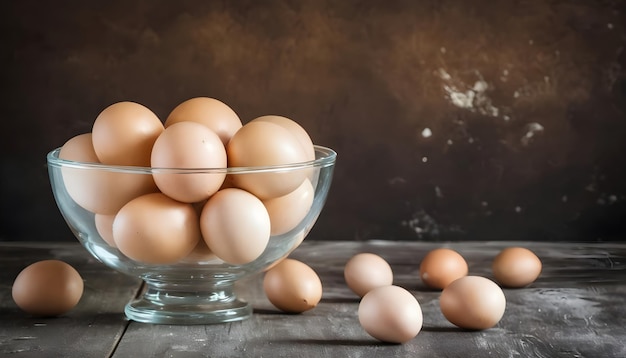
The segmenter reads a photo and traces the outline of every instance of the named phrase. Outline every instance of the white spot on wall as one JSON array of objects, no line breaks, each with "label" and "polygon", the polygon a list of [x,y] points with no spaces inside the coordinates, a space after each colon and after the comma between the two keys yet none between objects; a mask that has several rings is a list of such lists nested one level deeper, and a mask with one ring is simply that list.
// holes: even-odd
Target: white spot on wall
[{"label": "white spot on wall", "polygon": [[440,50],[441,53],[444,54],[446,53],[446,48],[445,47],[441,47]]},{"label": "white spot on wall", "polygon": [[561,199],[562,201],[562,202],[566,203],[568,200],[568,199],[567,195],[563,195]]},{"label": "white spot on wall", "polygon": [[435,193],[438,198],[443,198],[443,194],[441,190],[438,186],[435,186]]},{"label": "white spot on wall", "polygon": [[486,207],[488,206],[488,202],[484,201],[482,201],[481,204],[481,206]]},{"label": "white spot on wall", "polygon": [[397,176],[398,177],[394,177],[388,180],[388,183],[391,185],[404,184],[408,181],[405,178]]},{"label": "white spot on wall", "polygon": [[431,137],[432,136],[432,132],[431,129],[427,128],[424,128],[421,133],[422,137],[427,138]]},{"label": "white spot on wall", "polygon": [[460,80],[454,80],[450,74],[445,69],[441,68],[438,70],[440,78],[444,81],[443,87],[446,92],[448,99],[454,106],[487,115],[495,117],[499,116],[499,109],[493,105],[491,100],[486,93],[489,88],[489,84],[484,80],[479,72],[476,72],[478,79],[471,87]]},{"label": "white spot on wall", "polygon": [[521,213],[522,209],[520,206],[516,206],[515,208],[515,212],[517,213]]},{"label": "white spot on wall", "polygon": [[424,163],[428,162],[428,157],[424,156],[423,158],[422,156],[422,162]]},{"label": "white spot on wall", "polygon": [[537,134],[542,132],[544,131],[544,127],[540,124],[536,122],[532,122],[525,126],[526,133],[522,136],[523,137],[519,140],[521,141],[522,145],[526,146],[529,145],[532,140]]},{"label": "white spot on wall", "polygon": [[445,80],[451,80],[451,77],[444,69],[440,68],[439,70],[439,74],[442,79]]},{"label": "white spot on wall", "polygon": [[533,45],[534,44],[534,40],[530,39],[529,39],[528,43],[530,44],[528,45]]},{"label": "white spot on wall", "polygon": [[447,142],[448,145],[453,145],[453,143],[452,139],[448,139]]},{"label": "white spot on wall", "polygon": [[611,23],[607,23],[607,28],[609,29],[613,29],[614,27],[615,26]]},{"label": "white spot on wall", "polygon": [[438,236],[440,231],[439,230],[439,226],[435,219],[422,210],[420,210],[412,215],[411,219],[401,222],[402,226],[407,226],[415,232],[420,239],[424,234],[428,234],[434,236]]}]

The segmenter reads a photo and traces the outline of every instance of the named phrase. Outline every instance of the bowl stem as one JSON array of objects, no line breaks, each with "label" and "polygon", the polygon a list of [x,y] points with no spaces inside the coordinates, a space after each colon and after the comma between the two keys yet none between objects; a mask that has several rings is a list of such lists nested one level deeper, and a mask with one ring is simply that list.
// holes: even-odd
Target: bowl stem
[{"label": "bowl stem", "polygon": [[246,319],[252,315],[252,307],[248,303],[238,299],[234,291],[234,281],[223,281],[216,283],[205,283],[200,291],[198,282],[188,282],[182,281],[174,282],[157,279],[144,279],[146,288],[142,296],[128,303],[125,308],[125,314],[131,320],[147,323],[162,324],[210,324],[230,322]]}]

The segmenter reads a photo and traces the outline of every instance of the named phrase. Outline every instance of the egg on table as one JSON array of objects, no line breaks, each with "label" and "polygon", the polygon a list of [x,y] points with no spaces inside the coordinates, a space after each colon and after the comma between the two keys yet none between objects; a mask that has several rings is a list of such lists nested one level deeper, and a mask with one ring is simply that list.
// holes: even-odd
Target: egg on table
[{"label": "egg on table", "polygon": [[454,281],[444,288],[440,296],[440,307],[441,311],[447,320],[459,327],[467,329],[480,330],[491,328],[497,324],[503,316],[506,306],[506,299],[502,290],[496,283],[484,277],[476,276],[465,276]]},{"label": "egg on table", "polygon": [[320,278],[312,268],[300,261],[292,259],[284,259],[279,263],[265,273],[263,284],[264,290],[268,299],[274,306],[283,311],[293,313],[299,313],[307,311],[317,306],[322,297],[323,290]]},{"label": "egg on table", "polygon": [[541,260],[530,250],[522,247],[509,247],[502,250],[494,259],[492,265],[492,270],[496,281],[503,286],[507,287],[516,288],[527,286],[536,280],[540,275],[542,268]]},{"label": "egg on table", "polygon": [[359,253],[350,258],[344,267],[344,278],[349,288],[361,298],[370,291],[378,287],[391,285],[393,282],[393,273],[389,264],[381,257],[373,253]]},{"label": "egg on table", "polygon": [[457,252],[451,249],[445,248],[440,248],[431,251],[424,257],[419,266],[420,277],[426,286],[436,289],[443,289],[453,281],[468,274],[468,265],[464,258]]},{"label": "egg on table", "polygon": [[83,280],[79,273],[71,265],[59,260],[43,260],[32,264],[23,269],[16,278],[12,287],[12,298],[19,308],[28,313],[38,316],[57,316],[66,313],[76,306],[82,297],[84,286]]},{"label": "egg on table", "polygon": [[376,288],[368,292],[361,300],[358,307],[358,316],[359,322],[366,332],[378,340],[391,343],[404,343],[415,337],[421,330],[423,322],[423,317],[421,307],[415,297],[407,290],[398,286],[390,285]]}]

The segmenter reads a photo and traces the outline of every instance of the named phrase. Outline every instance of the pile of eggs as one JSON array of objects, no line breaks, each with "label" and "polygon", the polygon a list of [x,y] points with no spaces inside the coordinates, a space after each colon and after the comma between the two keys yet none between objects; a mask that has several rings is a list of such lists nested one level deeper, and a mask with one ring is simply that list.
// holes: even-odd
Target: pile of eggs
[{"label": "pile of eggs", "polygon": [[[102,238],[128,258],[145,264],[170,264],[180,262],[195,262],[217,259],[229,264],[240,265],[252,262],[264,252],[271,236],[287,233],[302,221],[312,206],[314,194],[310,169],[251,172],[246,169],[304,163],[315,159],[314,147],[309,135],[298,123],[285,117],[271,115],[259,117],[243,125],[237,114],[225,103],[213,98],[197,97],[181,103],[174,108],[163,123],[149,108],[134,102],[118,102],[104,109],[97,117],[90,132],[73,137],[64,144],[58,154],[61,159],[85,163],[97,163],[115,167],[115,171],[97,165],[87,169],[68,166],[62,167],[62,177],[68,194],[79,206],[95,214],[95,227]],[[240,167],[242,172],[229,174],[225,168]]]},{"label": "pile of eggs", "polygon": [[[479,276],[468,276],[468,264],[458,252],[444,247],[430,251],[423,259],[419,268],[421,280],[427,287],[442,291],[439,300],[440,311],[448,321],[461,328],[473,330],[483,330],[495,326],[503,316],[506,308],[506,298],[500,286],[512,288],[523,287],[535,281],[541,272],[542,264],[538,257],[530,250],[520,247],[510,247],[501,251],[492,261],[492,272],[497,283],[485,277]],[[406,289],[393,285],[393,273],[389,264],[381,257],[372,253],[361,253],[352,257],[344,267],[345,282],[352,291],[361,297],[358,310],[359,322],[366,332],[378,340],[394,343],[403,343],[412,339],[420,332],[423,322],[422,310],[416,298]]]}]

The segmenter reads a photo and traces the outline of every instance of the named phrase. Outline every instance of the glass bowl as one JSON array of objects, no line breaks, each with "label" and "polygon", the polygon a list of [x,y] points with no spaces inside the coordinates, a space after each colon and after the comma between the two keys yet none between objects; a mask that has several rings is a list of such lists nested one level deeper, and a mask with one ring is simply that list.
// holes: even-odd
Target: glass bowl
[{"label": "glass bowl", "polygon": [[[331,149],[315,145],[316,159],[308,162],[279,166],[214,169],[187,169],[128,167],[70,161],[59,158],[60,147],[47,154],[48,171],[54,196],[59,209],[68,226],[81,243],[93,256],[106,265],[122,273],[140,278],[145,282],[143,295],[127,304],[125,308],[125,315],[133,321],[161,324],[206,324],[237,321],[250,317],[253,308],[246,302],[238,299],[234,291],[235,282],[244,277],[267,270],[270,266],[285,257],[299,245],[312,228],[324,205],[331,183],[337,154]],[[240,175],[272,177],[279,181],[284,175],[301,172],[311,181],[313,197],[310,207],[288,231],[271,235],[263,253],[253,261],[242,264],[230,264],[212,255],[194,254],[195,250],[183,259],[168,264],[152,264],[133,260],[122,253],[110,238],[107,243],[105,234],[100,234],[97,225],[96,214],[80,205],[73,199],[82,196],[98,195],[105,201],[121,192],[127,191],[133,179],[150,179],[153,174],[199,175],[226,175],[226,181]]]}]

